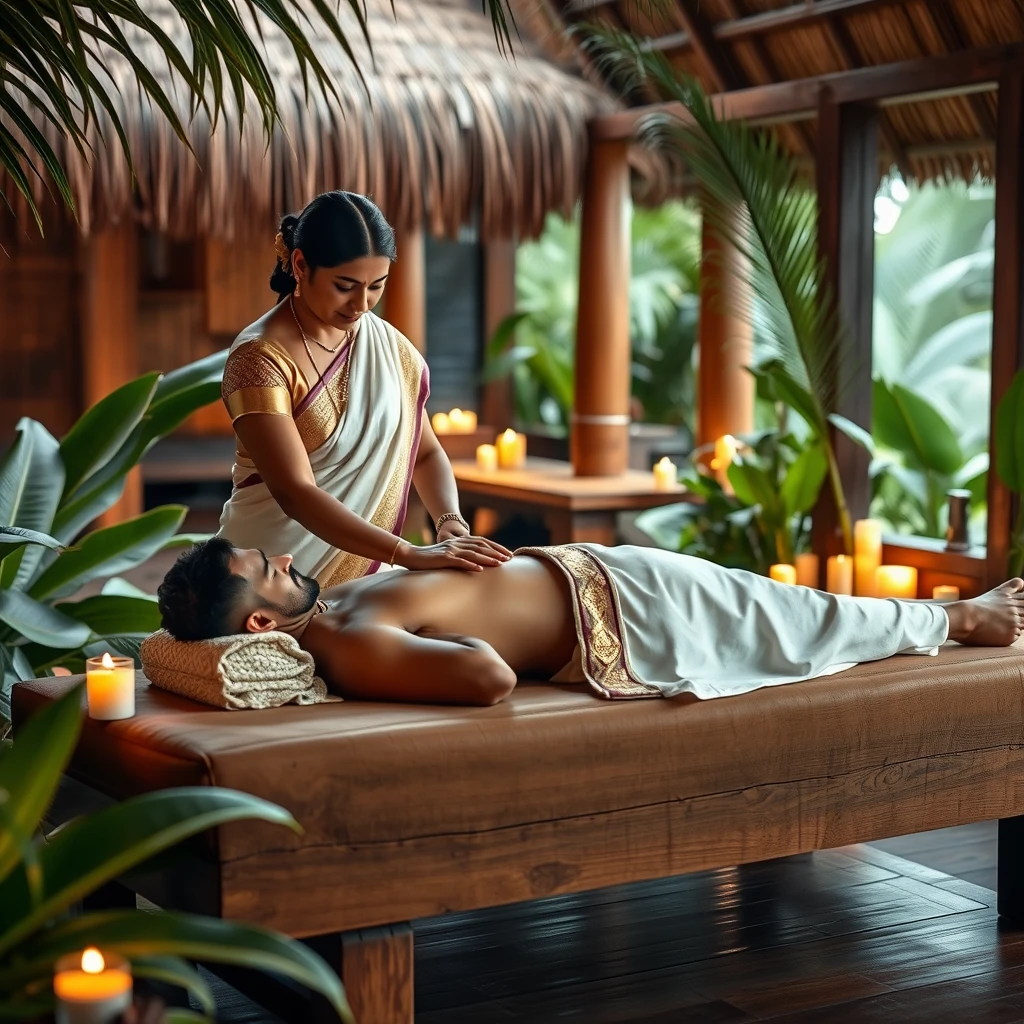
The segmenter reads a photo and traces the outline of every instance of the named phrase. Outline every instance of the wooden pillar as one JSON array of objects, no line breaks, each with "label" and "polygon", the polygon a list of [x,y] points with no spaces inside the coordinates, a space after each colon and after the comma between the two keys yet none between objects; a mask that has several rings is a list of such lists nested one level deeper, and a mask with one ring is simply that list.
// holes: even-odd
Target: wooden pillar
[{"label": "wooden pillar", "polygon": [[1009,542],[1016,501],[1000,480],[995,469],[996,436],[995,431],[997,407],[1015,374],[1024,364],[1024,206],[1024,73],[1019,71],[1000,80],[998,95],[998,134],[997,138],[993,304],[993,329],[991,367],[990,451],[993,456],[987,484],[988,516],[986,574],[988,586],[994,586],[1007,577]]},{"label": "wooden pillar", "polygon": [[415,231],[397,232],[396,238],[397,258],[391,267],[385,292],[385,317],[394,327],[408,338],[422,354],[426,351],[426,287],[424,235],[420,229]]},{"label": "wooden pillar", "polygon": [[[516,310],[515,270],[517,245],[513,240],[488,242],[483,246],[484,304],[484,345],[488,344],[500,324]],[[499,432],[512,424],[514,415],[514,388],[511,375],[503,379],[489,382],[483,386],[478,422],[492,426]]]},{"label": "wooden pillar", "polygon": [[721,435],[745,433],[753,429],[755,388],[754,379],[747,369],[751,364],[753,332],[749,309],[751,299],[742,256],[735,248],[723,242],[705,219],[702,234],[702,251],[700,287],[699,352],[697,394],[696,445],[712,444]]},{"label": "wooden pillar", "polygon": [[[137,375],[136,324],[138,293],[137,239],[135,223],[127,221],[92,235],[84,244],[82,338],[83,404],[88,408]],[[99,519],[100,525],[110,525],[141,513],[143,509],[141,468],[136,467],[128,473],[124,493],[118,502]]]},{"label": "wooden pillar", "polygon": [[[849,337],[844,357],[835,365],[837,402],[836,412],[870,431],[871,421],[872,361],[872,311],[874,294],[874,203],[878,182],[877,110],[871,107],[837,103],[827,90],[819,104],[817,164],[819,252],[826,265],[826,278],[836,298],[841,320]],[[869,453],[833,428],[832,435],[851,520],[866,517],[870,501]],[[814,514],[814,549],[822,556],[841,552],[843,541],[831,488],[826,482]]]},{"label": "wooden pillar", "polygon": [[360,1024],[414,1024],[413,963],[413,933],[410,925],[400,924],[342,934],[342,962],[341,977],[353,1015]]},{"label": "wooden pillar", "polygon": [[626,141],[594,142],[589,153],[583,199],[579,268],[579,292],[575,360],[575,390],[571,429],[571,458],[576,476],[616,476],[626,471],[629,457],[629,412],[631,388],[629,310],[630,252],[630,180]]}]

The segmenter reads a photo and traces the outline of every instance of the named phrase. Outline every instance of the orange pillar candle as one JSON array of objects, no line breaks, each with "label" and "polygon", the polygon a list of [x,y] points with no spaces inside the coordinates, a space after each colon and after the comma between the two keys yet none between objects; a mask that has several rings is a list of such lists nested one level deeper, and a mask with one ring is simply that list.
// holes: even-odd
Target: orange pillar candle
[{"label": "orange pillar candle", "polygon": [[771,579],[777,582],[791,585],[795,585],[797,581],[797,571],[794,565],[787,564],[775,564],[770,567],[769,574]]},{"label": "orange pillar candle", "polygon": [[135,714],[135,668],[133,659],[128,657],[112,657],[108,652],[100,658],[89,658],[86,663],[87,700],[89,717],[98,720],[116,720],[130,718]]},{"label": "orange pillar candle", "polygon": [[489,444],[482,444],[477,447],[476,452],[476,459],[478,468],[488,472],[494,472],[498,467],[498,457],[495,445]]},{"label": "orange pillar candle", "polygon": [[129,966],[123,958],[112,954],[105,957],[96,948],[88,948],[81,954],[69,954],[56,961],[53,985],[56,998],[55,1016],[57,1024],[107,1024],[118,1020],[132,1003],[132,978]]},{"label": "orange pillar candle", "polygon": [[666,455],[654,465],[653,470],[654,490],[667,491],[675,490],[679,487],[678,476],[678,467]]},{"label": "orange pillar candle", "polygon": [[813,553],[801,553],[796,556],[795,563],[797,584],[817,589],[819,585],[819,557]]},{"label": "orange pillar candle", "polygon": [[501,468],[510,469],[522,468],[525,462],[526,452],[526,437],[511,429],[507,429],[496,439],[496,444],[498,464]]},{"label": "orange pillar candle", "polygon": [[960,591],[958,586],[954,585],[936,585],[933,589],[932,596],[934,600],[945,602],[958,601],[960,598]]},{"label": "orange pillar candle", "polygon": [[832,594],[843,595],[853,595],[853,572],[854,564],[853,559],[845,555],[828,557],[826,567],[826,591]]},{"label": "orange pillar candle", "polygon": [[449,413],[439,412],[434,414],[430,421],[435,434],[439,435],[451,433],[451,422]]},{"label": "orange pillar candle", "polygon": [[854,593],[858,596],[876,596],[876,571],[881,563],[882,549],[882,524],[877,520],[866,519],[857,521],[854,525]]},{"label": "orange pillar candle", "polygon": [[916,599],[917,593],[918,574],[916,568],[910,566],[890,565],[882,565],[876,571],[876,596],[886,598]]}]

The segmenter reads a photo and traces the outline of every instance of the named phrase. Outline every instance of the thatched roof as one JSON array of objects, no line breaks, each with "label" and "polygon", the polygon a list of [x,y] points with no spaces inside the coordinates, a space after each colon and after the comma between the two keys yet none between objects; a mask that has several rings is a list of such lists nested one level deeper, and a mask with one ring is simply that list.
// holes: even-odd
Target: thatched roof
[{"label": "thatched roof", "polygon": [[[372,195],[397,228],[424,225],[435,234],[454,235],[464,224],[477,223],[482,238],[536,236],[548,210],[570,211],[580,191],[587,148],[586,122],[617,105],[605,91],[565,72],[517,42],[514,59],[501,55],[489,18],[458,0],[394,0],[394,16],[390,0],[367,0],[372,59],[346,3],[340,14],[367,86],[326,28],[313,42],[344,103],[329,102],[313,88],[307,101],[292,50],[280,34],[265,28],[268,65],[274,72],[285,131],[277,130],[268,149],[255,109],[240,130],[233,105],[213,131],[201,115],[189,127],[199,161],[193,159],[136,89],[128,62],[113,55],[106,64],[120,88],[118,98],[137,167],[134,185],[114,136],[85,162],[64,139],[55,143],[69,169],[82,227],[87,231],[135,212],[145,223],[180,237],[207,233],[222,237],[268,230],[285,211],[299,209],[317,192],[338,187]],[[164,0],[149,0],[148,10],[185,51],[188,36]],[[149,40],[136,33],[135,52],[155,51],[150,66],[162,82],[175,88],[175,77]],[[184,90],[176,86],[182,119],[187,119],[188,105]]]},{"label": "thatched roof", "polygon": [[[1024,41],[1024,2],[1020,0],[535,0],[546,5],[560,29],[571,23],[600,21],[643,37],[681,70],[700,79],[707,91],[714,93],[834,73],[852,69]],[[908,176],[923,179],[994,174],[996,94],[991,91],[882,107],[879,148],[886,167],[895,164]],[[814,123],[806,121],[779,129],[790,149],[800,155],[813,156],[816,136]],[[654,96],[629,96],[632,105],[649,102]]]}]

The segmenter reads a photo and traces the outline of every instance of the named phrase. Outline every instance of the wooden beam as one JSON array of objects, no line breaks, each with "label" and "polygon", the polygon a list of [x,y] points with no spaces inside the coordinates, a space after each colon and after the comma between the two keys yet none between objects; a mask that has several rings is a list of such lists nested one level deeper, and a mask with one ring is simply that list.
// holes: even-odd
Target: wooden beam
[{"label": "wooden beam", "polygon": [[422,230],[397,232],[396,242],[397,258],[391,267],[385,291],[384,316],[393,327],[406,336],[421,353],[426,352],[426,295],[425,244]]},{"label": "wooden beam", "polygon": [[677,0],[673,7],[689,34],[694,49],[707,69],[709,76],[717,91],[729,91],[749,84],[742,80],[731,60],[712,35],[712,28],[705,15],[698,5],[698,0]]},{"label": "wooden beam", "polygon": [[[138,374],[136,324],[138,297],[138,271],[136,225],[129,220],[91,236],[84,245],[81,340],[83,405],[87,409]],[[99,525],[108,526],[140,514],[143,510],[143,487],[140,467],[135,467],[128,474],[124,491],[118,502],[99,518]]]},{"label": "wooden beam", "polygon": [[988,482],[987,576],[991,587],[1006,577],[1011,527],[1015,501],[994,470],[996,449],[995,420],[997,407],[1014,375],[1024,366],[1024,182],[1024,70],[1019,69],[1001,80],[998,95],[998,129],[996,159],[995,239],[993,298],[993,328],[991,370],[990,450],[993,456]]},{"label": "wooden beam", "polygon": [[[877,110],[872,107],[839,104],[826,92],[819,112],[817,174],[819,222],[819,249],[850,343],[836,367],[837,412],[870,431],[871,423],[871,376],[874,251],[873,207],[877,183]],[[869,453],[834,429],[832,435],[851,519],[866,517],[870,498]],[[842,552],[842,539],[831,488],[824,487],[813,517],[814,548],[821,556]]]},{"label": "wooden beam", "polygon": [[[891,105],[950,95],[963,95],[995,88],[1000,78],[1024,64],[1024,43],[1014,43],[990,48],[934,57],[921,58],[755,87],[714,96],[718,116],[764,124],[817,117],[821,95],[826,89],[837,103],[877,103]],[[668,103],[635,108],[594,119],[589,126],[593,142],[632,138],[643,118],[656,110],[686,117],[685,110],[678,104]]]},{"label": "wooden beam", "polygon": [[[516,242],[509,240],[489,242],[483,246],[484,302],[484,345],[488,344],[501,322],[516,311]],[[511,376],[483,384],[479,421],[500,430],[512,424],[514,416],[514,388]]]},{"label": "wooden beam", "polygon": [[571,460],[578,476],[615,476],[627,471],[629,452],[629,414],[631,387],[629,313],[630,247],[630,174],[625,140],[592,145],[588,158],[582,208],[574,396],[571,430]]}]

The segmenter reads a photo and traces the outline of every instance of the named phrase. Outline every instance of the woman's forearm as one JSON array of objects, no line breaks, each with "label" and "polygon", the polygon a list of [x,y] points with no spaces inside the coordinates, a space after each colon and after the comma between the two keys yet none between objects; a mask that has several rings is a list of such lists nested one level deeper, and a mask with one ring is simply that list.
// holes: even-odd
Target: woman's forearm
[{"label": "woman's forearm", "polygon": [[437,518],[443,514],[460,511],[458,490],[450,462],[443,448],[439,446],[420,458],[414,470],[413,480],[416,490],[432,521],[436,522]]},{"label": "woman's forearm", "polygon": [[315,485],[298,488],[290,494],[275,497],[285,514],[331,546],[374,561],[389,563],[394,555],[398,539],[393,534],[366,521],[346,507],[343,503]]}]

